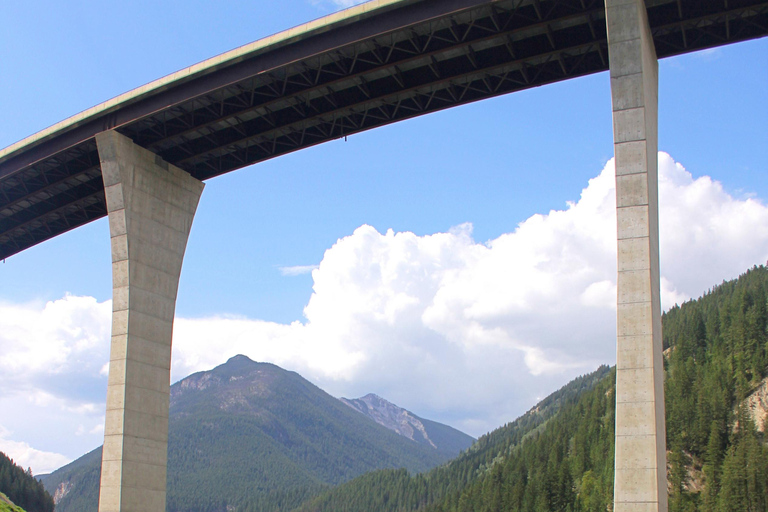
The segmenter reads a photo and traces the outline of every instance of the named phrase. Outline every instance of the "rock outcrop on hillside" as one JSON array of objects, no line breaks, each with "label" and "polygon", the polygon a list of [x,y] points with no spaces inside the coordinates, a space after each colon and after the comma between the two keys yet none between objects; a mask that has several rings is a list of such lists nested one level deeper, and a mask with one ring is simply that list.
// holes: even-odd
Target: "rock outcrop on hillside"
[{"label": "rock outcrop on hillside", "polygon": [[766,377],[757,389],[748,396],[745,401],[745,405],[758,431],[765,432],[768,427],[768,377]]},{"label": "rock outcrop on hillside", "polygon": [[339,398],[342,402],[379,424],[400,435],[418,443],[455,456],[470,446],[474,442],[473,438],[449,426],[423,419],[409,411],[371,393],[363,397],[356,399]]}]

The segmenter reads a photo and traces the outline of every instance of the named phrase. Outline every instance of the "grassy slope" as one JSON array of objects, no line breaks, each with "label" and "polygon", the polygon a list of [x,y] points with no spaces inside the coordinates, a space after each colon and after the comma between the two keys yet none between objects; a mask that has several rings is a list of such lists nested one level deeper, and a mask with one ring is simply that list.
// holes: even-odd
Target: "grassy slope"
[{"label": "grassy slope", "polygon": [[0,512],[26,512],[22,508],[15,505],[8,499],[6,495],[0,492]]}]

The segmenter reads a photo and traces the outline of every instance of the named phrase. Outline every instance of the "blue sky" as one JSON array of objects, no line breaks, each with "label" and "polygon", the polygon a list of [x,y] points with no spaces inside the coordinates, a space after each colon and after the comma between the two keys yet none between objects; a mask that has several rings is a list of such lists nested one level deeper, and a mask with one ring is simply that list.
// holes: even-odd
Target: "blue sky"
[{"label": "blue sky", "polygon": [[[174,380],[221,363],[237,351],[296,370],[336,396],[358,396],[373,391],[425,417],[448,422],[476,436],[512,419],[574,376],[613,361],[615,243],[611,237],[610,203],[612,138],[608,75],[603,73],[449,110],[322,145],[208,181],[191,233],[180,285],[174,346]],[[662,271],[668,307],[768,259],[768,127],[768,40],[764,39],[660,61],[659,151],[668,215],[662,218]],[[6,3],[2,7],[0,38],[0,148],[106,99],[224,51],[337,10],[341,3],[292,0],[283,2],[194,1],[107,3],[91,1]],[[107,224],[103,219],[11,257],[0,268],[0,359],[11,371],[0,379],[0,407],[19,409],[22,419],[0,418],[0,448],[44,472],[99,445],[105,390],[111,275]],[[55,363],[42,367],[34,361],[48,358]],[[457,388],[455,374],[468,374]],[[519,275],[505,265],[528,269]]]}]

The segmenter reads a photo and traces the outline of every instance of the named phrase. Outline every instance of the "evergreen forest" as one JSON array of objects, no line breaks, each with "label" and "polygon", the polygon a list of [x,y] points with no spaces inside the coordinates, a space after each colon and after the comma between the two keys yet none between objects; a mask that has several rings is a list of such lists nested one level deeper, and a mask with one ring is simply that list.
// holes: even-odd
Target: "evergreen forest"
[{"label": "evergreen forest", "polygon": [[[236,356],[212,370],[191,375],[171,387],[167,485],[167,512],[286,512],[336,485],[376,469],[404,467],[414,473],[425,471],[451,459],[459,453],[458,444],[444,429],[434,439],[446,447],[419,444],[384,427],[321,390],[297,374],[267,363],[257,363],[244,356]],[[97,512],[102,448],[97,449],[46,476],[43,481],[48,491],[61,497],[56,506],[56,512]],[[470,436],[454,431],[461,439],[465,448],[471,444]]]},{"label": "evergreen forest", "polygon": [[[54,508],[53,498],[46,492],[42,484],[34,478],[30,470],[26,470],[15,464],[13,460],[0,451],[0,492],[15,504],[19,508],[23,509],[27,512],[53,512]],[[14,510],[4,500],[0,499],[0,507],[4,507],[8,510]]]},{"label": "evergreen forest", "polygon": [[[746,400],[759,389],[766,390],[768,363],[768,268],[761,266],[752,268],[736,280],[722,283],[700,298],[674,307],[663,315],[668,465],[670,512],[768,512],[768,449],[764,425],[757,425]],[[415,476],[403,470],[384,470],[370,473],[339,486],[302,505],[295,512],[604,512],[612,509],[615,388],[615,372],[604,367],[567,385],[516,421],[480,438],[470,449],[446,465]]]}]

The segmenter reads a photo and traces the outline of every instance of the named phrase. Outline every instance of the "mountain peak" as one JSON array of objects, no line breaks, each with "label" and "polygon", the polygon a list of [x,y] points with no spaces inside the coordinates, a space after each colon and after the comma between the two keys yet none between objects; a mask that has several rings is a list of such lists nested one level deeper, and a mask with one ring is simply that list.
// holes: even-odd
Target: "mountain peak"
[{"label": "mountain peak", "polygon": [[228,359],[225,365],[232,364],[240,364],[257,363],[252,360],[247,356],[242,354],[238,354]]},{"label": "mountain peak", "polygon": [[381,425],[407,438],[422,444],[427,444],[436,449],[436,445],[430,438],[421,420],[410,412],[370,392],[363,397],[353,400],[342,398],[342,402],[369,417]]},{"label": "mountain peak", "polygon": [[397,406],[376,394],[370,393],[358,399],[356,399],[366,403],[369,407],[373,407],[391,405],[397,408]]},{"label": "mountain peak", "polygon": [[253,361],[248,357],[241,354],[232,357],[222,364],[210,370],[195,373],[183,379],[171,387],[171,394],[170,401],[172,414],[179,401],[188,399],[195,400],[192,396],[200,391],[218,389],[215,393],[225,409],[236,404],[244,405],[246,396],[270,396],[276,388],[279,382],[296,381],[293,372],[288,372],[273,364]]},{"label": "mountain peak", "polygon": [[374,393],[370,393],[360,398],[356,399],[339,398],[343,403],[377,423],[417,443],[454,455],[469,447],[475,441],[472,437],[449,426],[420,418],[411,412],[394,404]]},{"label": "mountain peak", "polygon": [[258,362],[251,359],[247,356],[242,354],[238,354],[230,358],[224,363],[210,370],[210,372],[225,372],[229,374],[236,373],[246,373],[256,369],[261,369],[269,367],[278,368],[270,363]]},{"label": "mountain peak", "polygon": [[242,354],[238,354],[230,358],[224,363],[217,366],[211,370],[201,373],[210,373],[228,379],[232,377],[238,378],[265,371],[271,374],[283,373],[287,374],[291,373],[271,363],[254,361],[247,356]]},{"label": "mountain peak", "polygon": [[[301,501],[329,487],[376,469],[403,467],[412,472],[421,472],[448,460],[451,454],[414,443],[372,422],[297,374],[269,363],[255,362],[244,356],[237,356],[213,369],[193,374],[171,386],[169,415],[167,507],[169,511],[189,510],[187,504],[194,500],[196,510],[210,512],[243,508],[248,502],[257,510],[293,510]],[[47,480],[53,493],[64,483],[69,491],[56,506],[59,512],[95,512],[98,502],[98,489],[101,455],[100,449],[86,466],[81,460],[50,475]],[[87,494],[88,506],[82,504]]]}]

